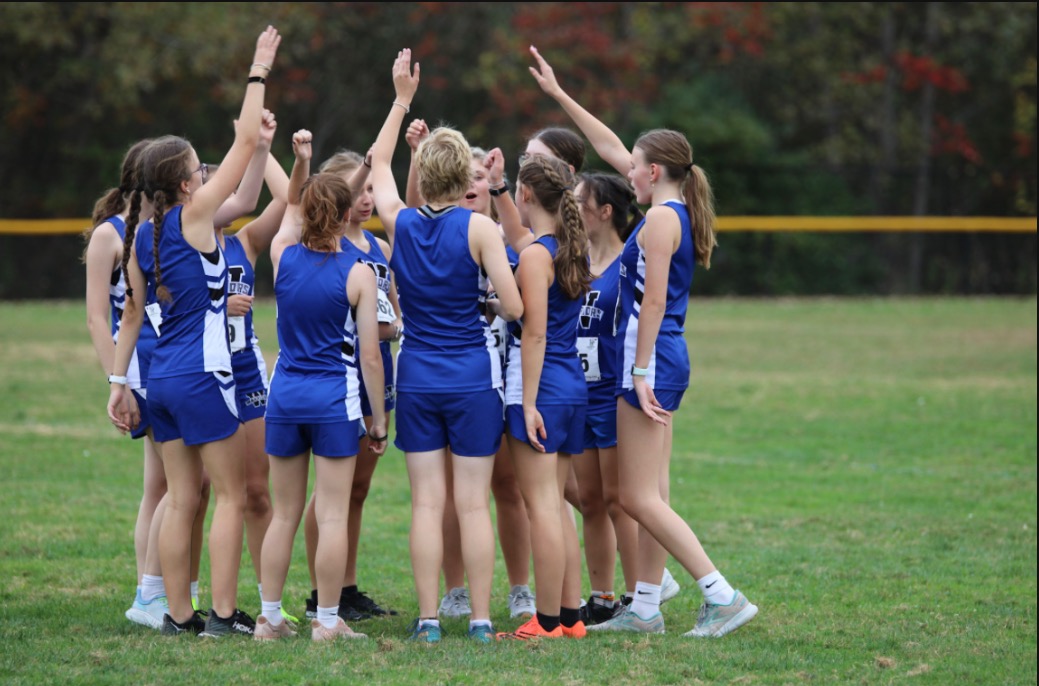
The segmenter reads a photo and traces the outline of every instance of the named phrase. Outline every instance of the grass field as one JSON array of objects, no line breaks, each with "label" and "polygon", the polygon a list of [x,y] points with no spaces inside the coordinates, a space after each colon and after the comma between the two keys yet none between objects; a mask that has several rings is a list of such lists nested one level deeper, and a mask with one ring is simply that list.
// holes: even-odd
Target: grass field
[{"label": "grass field", "polygon": [[[321,647],[301,639],[268,646],[234,638],[219,642],[167,639],[123,619],[135,587],[132,530],[141,486],[141,446],[112,430],[103,412],[108,390],[86,333],[82,304],[0,304],[0,683],[161,683],[624,684],[1036,684],[1036,526],[1037,302],[1027,299],[692,300],[688,322],[693,384],[676,416],[671,497],[725,575],[762,609],[754,623],[719,641],[694,641],[680,636],[692,626],[701,597],[693,580],[672,560],[669,565],[684,591],[664,607],[668,635],[591,635],[583,641],[477,646],[465,641],[463,620],[448,620],[446,641],[430,649],[403,641],[416,609],[408,556],[409,494],[402,457],[393,447],[381,461],[365,513],[360,566],[361,587],[402,615],[358,624],[373,640]],[[300,534],[285,596],[287,610],[300,616],[309,587]],[[271,363],[277,350],[272,303],[257,305],[261,343]],[[255,615],[260,606],[247,554],[240,575],[240,606]],[[500,630],[514,627],[503,607],[507,581],[499,556],[493,619]],[[209,575],[203,561],[203,600]]]}]

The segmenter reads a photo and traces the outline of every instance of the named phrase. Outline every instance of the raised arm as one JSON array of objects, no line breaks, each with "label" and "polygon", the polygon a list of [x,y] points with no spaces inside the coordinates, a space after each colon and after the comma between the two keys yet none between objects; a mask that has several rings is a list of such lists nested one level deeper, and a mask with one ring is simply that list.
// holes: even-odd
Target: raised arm
[{"label": "raised arm", "polygon": [[[290,178],[272,156],[268,156],[266,178],[273,198],[258,218],[242,228],[239,234],[249,260],[254,265],[258,255],[268,249],[279,229],[291,195],[298,202],[299,191],[309,172],[309,159],[303,160],[296,156]],[[307,130],[300,130],[299,134],[307,134]]]},{"label": "raised arm", "polygon": [[616,134],[564,92],[557,82],[551,67],[533,45],[529,49],[538,66],[528,68],[543,91],[558,102],[585,136],[602,159],[612,166],[621,174],[626,176],[631,169],[631,153]]},{"label": "raised arm", "polygon": [[228,226],[234,221],[255,211],[257,206],[266,171],[267,161],[269,156],[274,133],[277,125],[273,113],[264,108],[261,122],[260,133],[255,152],[237,189],[219,208],[214,218],[214,226],[219,227]]},{"label": "raised arm", "polygon": [[299,202],[300,190],[302,183],[301,179],[305,180],[309,175],[309,170],[312,153],[312,134],[308,130],[302,129],[293,135],[293,147],[296,158],[289,184],[288,197],[288,205],[282,219],[278,232],[273,239],[270,248],[275,279],[281,255],[285,248],[298,243],[300,239],[302,224]]},{"label": "raised arm", "polygon": [[504,177],[504,157],[502,151],[498,148],[494,148],[486,156],[484,164],[488,171],[489,185],[492,191],[491,197],[497,211],[499,220],[507,242],[517,254],[534,240],[534,233],[523,224]]},{"label": "raised arm", "polygon": [[391,166],[392,158],[404,116],[410,112],[410,106],[419,83],[420,67],[416,62],[412,71],[410,49],[404,49],[398,53],[392,71],[395,90],[395,98],[382,128],[372,149],[372,174],[374,190],[373,194],[376,208],[391,245],[395,235],[395,221],[398,213],[405,207],[395,183]]},{"label": "raised arm", "polygon": [[371,174],[372,166],[372,150],[370,147],[361,163],[347,181],[351,192],[355,198],[363,192],[365,186]]},{"label": "raised arm", "polygon": [[423,140],[429,136],[430,130],[423,119],[415,119],[409,125],[405,134],[405,138],[410,148],[410,162],[406,187],[405,202],[408,207],[421,207],[425,202],[420,190],[415,156],[417,149]]},{"label": "raised arm", "polygon": [[241,110],[235,130],[235,140],[212,177],[195,192],[190,203],[186,204],[182,213],[182,230],[185,238],[195,249],[204,250],[212,249],[214,220],[218,209],[240,183],[258,144],[266,80],[281,40],[277,31],[269,25],[266,30],[258,37]]}]

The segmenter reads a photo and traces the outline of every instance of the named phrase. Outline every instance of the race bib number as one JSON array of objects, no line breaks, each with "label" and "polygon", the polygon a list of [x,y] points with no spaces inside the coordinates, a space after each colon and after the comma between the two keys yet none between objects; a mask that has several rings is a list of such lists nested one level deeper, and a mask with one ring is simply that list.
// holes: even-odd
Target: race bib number
[{"label": "race bib number", "polygon": [[159,303],[151,303],[144,308],[149,321],[157,336],[159,337],[162,320],[161,307]]},{"label": "race bib number", "polygon": [[393,323],[396,319],[396,315],[389,299],[388,294],[380,289],[377,289],[377,319],[379,323]]},{"label": "race bib number", "polygon": [[599,365],[598,347],[599,341],[597,337],[579,337],[577,340],[577,348],[578,354],[585,376],[586,382],[596,382],[601,380],[601,373]]},{"label": "race bib number", "polygon": [[228,333],[230,345],[230,349],[232,353],[238,352],[245,349],[246,345],[245,326],[245,316],[228,317]]}]

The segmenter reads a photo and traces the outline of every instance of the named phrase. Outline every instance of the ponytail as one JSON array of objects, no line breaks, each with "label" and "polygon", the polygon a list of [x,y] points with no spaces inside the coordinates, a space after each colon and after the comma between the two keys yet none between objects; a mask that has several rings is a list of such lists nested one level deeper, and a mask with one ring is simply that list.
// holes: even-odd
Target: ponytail
[{"label": "ponytail", "polygon": [[710,270],[710,260],[713,250],[717,245],[715,230],[716,216],[714,204],[714,195],[705,172],[699,165],[691,165],[682,186],[683,199],[688,208],[692,222],[692,231],[696,262]]},{"label": "ponytail", "polygon": [[172,297],[167,287],[162,282],[159,247],[167,202],[166,193],[160,190],[154,193],[153,202],[154,206],[153,223],[153,252],[156,293],[158,300],[167,303],[172,302]]},{"label": "ponytail", "polygon": [[131,255],[140,214],[142,192],[138,189],[133,191],[130,198],[130,204],[128,216],[126,222],[121,268],[126,288],[126,307],[134,306],[133,292],[128,271],[128,263]]}]

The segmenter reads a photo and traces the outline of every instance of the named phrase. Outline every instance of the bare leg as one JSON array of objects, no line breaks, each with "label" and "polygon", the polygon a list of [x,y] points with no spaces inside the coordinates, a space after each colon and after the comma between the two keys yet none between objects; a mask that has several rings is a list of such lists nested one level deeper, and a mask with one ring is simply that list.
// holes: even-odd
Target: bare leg
[{"label": "bare leg", "polygon": [[[345,572],[343,586],[357,585],[357,564],[359,541],[361,530],[363,509],[370,489],[374,473],[378,463],[379,456],[372,453],[369,449],[369,443],[367,435],[360,440],[350,497],[349,525],[349,539]],[[372,418],[367,415],[364,419],[366,428],[370,431]],[[387,412],[387,426],[392,426],[391,413]]]},{"label": "bare leg", "polygon": [[149,538],[153,519],[160,501],[166,493],[167,487],[165,474],[161,459],[161,445],[154,442],[150,429],[143,439],[144,449],[143,474],[143,491],[134,531],[134,543],[137,567],[137,583],[140,584],[144,574],[159,574],[147,569]]},{"label": "bare leg", "polygon": [[291,559],[293,543],[303,512],[307,505],[307,485],[309,469],[308,452],[289,458],[269,457],[269,471],[274,492],[272,517],[264,537],[261,549],[261,578],[265,580],[263,584],[263,599],[267,602],[275,602],[281,599]]},{"label": "bare leg", "polygon": [[498,536],[510,586],[529,585],[531,552],[530,541],[530,527],[525,505],[517,482],[507,439],[503,439],[494,460],[491,487],[495,502]]},{"label": "bare leg", "polygon": [[560,519],[564,545],[563,549],[564,557],[564,574],[561,585],[561,607],[573,609],[578,609],[581,601],[582,582],[580,548],[573,511],[564,501],[563,494],[567,481],[572,478],[573,472],[571,465],[572,460],[569,454],[558,453],[557,468],[557,474],[560,499]]},{"label": "bare leg", "polygon": [[559,616],[561,605],[562,588],[566,566],[561,514],[562,504],[556,453],[545,454],[536,451],[528,444],[509,435],[508,439],[518,482],[524,498],[529,519],[536,591],[536,608],[544,615]]},{"label": "bare leg", "polygon": [[316,491],[311,494],[306,507],[304,521],[304,528],[306,555],[311,585],[311,588],[316,590],[317,586],[317,581],[314,563],[318,542],[318,530],[315,509],[315,503]]},{"label": "bare leg", "polygon": [[465,457],[452,454],[451,459],[455,484],[460,485],[455,494],[455,504],[461,540],[461,550],[465,568],[469,580],[472,614],[474,620],[490,619],[490,599],[493,576],[495,552],[494,532],[489,509],[490,485],[494,462],[492,456],[480,457]]},{"label": "bare leg", "polygon": [[200,446],[199,453],[211,480],[216,502],[209,530],[209,546],[212,608],[219,617],[231,617],[237,606],[237,591],[242,549],[246,492],[246,477],[243,444],[244,434],[239,430],[233,436]]},{"label": "bare leg", "polygon": [[318,607],[338,607],[343,583],[343,571],[347,563],[349,500],[357,461],[353,458],[343,458],[335,459],[315,456],[315,513],[319,530],[318,544],[315,559],[315,570],[317,578]]},{"label": "bare leg", "polygon": [[267,528],[272,518],[272,509],[269,482],[269,465],[265,447],[265,421],[263,416],[246,422],[243,427],[246,471],[246,496],[245,525],[247,544],[257,581],[261,584],[261,551]]},{"label": "bare leg", "polygon": [[599,449],[600,466],[603,490],[603,499],[612,522],[624,578],[626,591],[633,594],[638,577],[638,524],[625,512],[620,503],[618,453],[616,447]]},{"label": "bare leg", "polygon": [[160,562],[167,594],[170,615],[176,622],[186,622],[193,614],[190,595],[190,574],[192,525],[199,508],[202,474],[202,463],[197,449],[186,447],[181,439],[163,443],[163,459],[168,486],[166,501],[166,510],[162,517],[159,541]]},{"label": "bare leg", "polygon": [[716,570],[687,523],[672,510],[666,501],[661,481],[667,477],[668,471],[671,426],[664,427],[649,420],[638,408],[634,408],[623,399],[618,399],[618,444],[621,486],[620,496],[623,507],[640,525],[639,544],[639,580],[656,585],[660,584],[666,560],[665,548],[696,580]]},{"label": "bare leg", "polygon": [[600,462],[598,449],[592,448],[573,458],[573,467],[577,478],[582,508],[582,518],[584,538],[585,557],[591,589],[612,593],[614,588],[614,574],[616,558],[617,541],[604,497]]},{"label": "bare leg", "polygon": [[462,538],[457,510],[454,497],[454,470],[453,465],[445,463],[445,501],[443,523],[443,571],[445,586],[445,591],[465,586],[465,566],[462,550]]},{"label": "bare leg", "polygon": [[419,607],[419,618],[437,618],[439,600],[439,578],[443,560],[443,522],[446,493],[445,475],[446,449],[406,454],[412,501],[412,520],[410,534],[410,552]]},{"label": "bare leg", "polygon": [[211,480],[203,468],[199,505],[192,524],[191,545],[190,580],[194,582],[199,580],[202,551],[204,539],[204,526],[211,493]]}]

